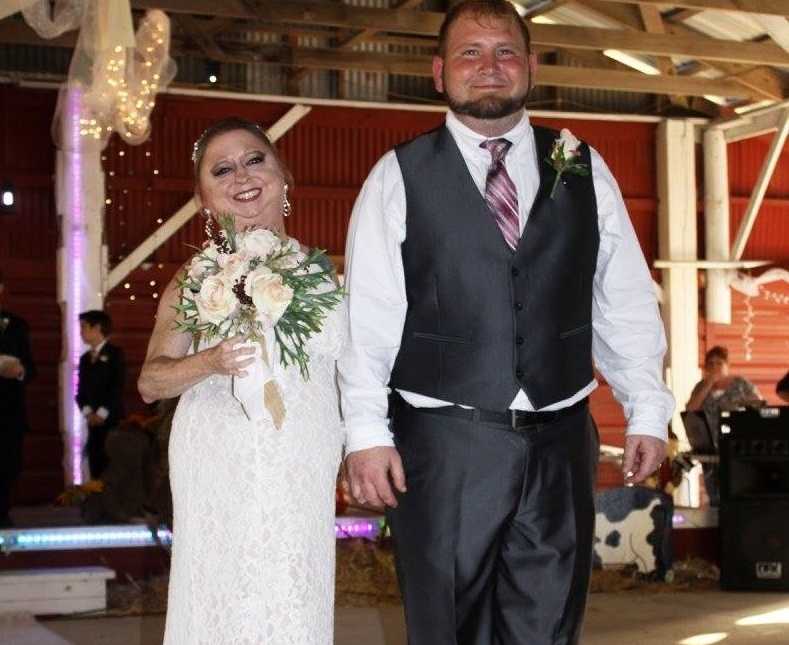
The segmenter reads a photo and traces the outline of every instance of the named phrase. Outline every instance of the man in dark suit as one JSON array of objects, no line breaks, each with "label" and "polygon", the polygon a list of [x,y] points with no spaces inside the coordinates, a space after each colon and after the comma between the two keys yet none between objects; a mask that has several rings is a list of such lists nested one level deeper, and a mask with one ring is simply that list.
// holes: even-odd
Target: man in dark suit
[{"label": "man in dark suit", "polygon": [[2,309],[2,301],[5,287],[2,272],[0,272],[0,528],[12,526],[9,514],[11,490],[21,470],[22,459],[23,437],[27,429],[25,398],[25,386],[35,375],[30,348],[28,325],[22,318]]},{"label": "man in dark suit", "polygon": [[89,434],[86,446],[91,478],[96,479],[100,477],[108,462],[105,450],[105,442],[108,432],[117,426],[123,415],[123,388],[125,376],[125,362],[122,350],[108,341],[112,325],[109,315],[103,311],[91,310],[79,314],[81,338],[91,348],[80,358],[79,371],[79,382],[76,400],[89,428]]}]

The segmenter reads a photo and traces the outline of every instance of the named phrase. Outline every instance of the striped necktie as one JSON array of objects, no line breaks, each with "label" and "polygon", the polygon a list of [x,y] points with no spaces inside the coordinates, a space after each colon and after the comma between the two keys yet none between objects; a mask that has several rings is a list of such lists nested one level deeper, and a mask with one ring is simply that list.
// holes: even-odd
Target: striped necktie
[{"label": "striped necktie", "polygon": [[512,143],[506,139],[500,138],[483,141],[479,146],[487,150],[491,153],[492,162],[487,174],[485,193],[485,200],[497,223],[507,244],[514,250],[518,243],[520,236],[517,190],[504,165],[504,159]]}]

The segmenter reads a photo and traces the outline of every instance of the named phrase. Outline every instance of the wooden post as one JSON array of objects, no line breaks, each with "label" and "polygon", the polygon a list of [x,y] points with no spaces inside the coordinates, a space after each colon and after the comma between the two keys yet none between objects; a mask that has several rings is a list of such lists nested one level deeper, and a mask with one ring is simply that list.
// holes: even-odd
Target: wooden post
[{"label": "wooden post", "polygon": [[58,250],[58,296],[62,317],[62,345],[59,375],[60,425],[64,440],[64,473],[66,485],[83,483],[86,475],[81,454],[87,435],[87,429],[75,401],[79,358],[84,349],[80,334],[78,316],[82,311],[102,308],[104,295],[103,288],[106,255],[103,246],[104,177],[100,159],[101,144],[82,132],[82,94],[78,88],[69,88],[64,102],[60,125],[60,144],[56,159],[56,203],[61,225],[60,246]]},{"label": "wooden post", "polygon": [[[657,145],[659,209],[658,214],[659,222],[658,237],[660,258],[670,260],[695,260],[697,242],[695,164],[695,136],[693,124],[687,120],[669,119],[659,123]],[[693,266],[678,266],[662,269],[664,296],[662,311],[668,337],[667,382],[677,401],[677,407],[672,422],[672,429],[679,438],[681,447],[687,447],[687,439],[679,416],[699,376],[698,315],[697,269]]]},{"label": "wooden post", "polygon": [[[729,188],[726,138],[724,131],[714,128],[707,128],[703,136],[704,168],[705,181],[704,186],[705,256],[707,260],[725,260],[729,258],[730,236],[729,213]],[[727,271],[723,269],[711,269],[706,272],[705,301],[706,318],[708,322],[731,325],[731,293],[728,284]]]}]

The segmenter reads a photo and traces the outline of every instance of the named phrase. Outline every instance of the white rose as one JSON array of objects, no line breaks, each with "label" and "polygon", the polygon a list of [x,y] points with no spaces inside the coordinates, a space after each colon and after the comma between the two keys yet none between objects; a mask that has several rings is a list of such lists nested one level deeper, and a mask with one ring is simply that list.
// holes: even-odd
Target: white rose
[{"label": "white rose", "polygon": [[255,229],[244,234],[240,241],[240,250],[245,252],[252,257],[259,257],[264,259],[274,250],[280,245],[280,240],[274,233],[266,229]]},{"label": "white rose", "polygon": [[282,245],[282,251],[288,254],[274,262],[277,267],[285,269],[294,269],[306,258],[305,254],[301,251],[301,245],[295,238],[288,238]]},{"label": "white rose", "polygon": [[569,129],[563,128],[560,132],[559,143],[564,145],[564,154],[566,158],[572,156],[578,155],[578,149],[580,145],[580,141],[571,133]]},{"label": "white rose", "polygon": [[215,246],[211,244],[202,249],[201,253],[194,256],[188,268],[188,278],[199,281],[207,270],[213,266],[213,261],[218,260],[219,254]]},{"label": "white rose", "polygon": [[203,282],[200,291],[195,297],[195,302],[201,319],[212,324],[218,325],[234,313],[238,305],[237,299],[232,290],[233,285],[220,275],[206,277]]},{"label": "white rose", "polygon": [[259,321],[267,325],[274,326],[287,309],[293,298],[293,290],[284,284],[282,278],[279,274],[273,273],[266,267],[260,267],[246,276],[244,291],[252,300],[257,312],[257,317]]},{"label": "white rose", "polygon": [[233,285],[248,269],[249,256],[245,251],[231,254],[223,254],[219,256],[218,261],[223,276]]}]

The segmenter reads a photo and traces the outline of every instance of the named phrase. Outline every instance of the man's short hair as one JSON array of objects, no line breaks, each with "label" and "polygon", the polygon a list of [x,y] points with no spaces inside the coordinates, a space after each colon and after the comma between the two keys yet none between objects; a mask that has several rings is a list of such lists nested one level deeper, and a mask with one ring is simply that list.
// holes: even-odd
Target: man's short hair
[{"label": "man's short hair", "polygon": [[705,355],[705,365],[709,363],[712,359],[717,358],[723,360],[724,362],[728,362],[729,354],[728,349],[725,347],[717,345],[718,346],[714,346],[707,351]]},{"label": "man's short hair", "polygon": [[478,20],[482,18],[495,18],[505,20],[512,20],[520,27],[524,40],[527,53],[530,53],[530,35],[527,24],[518,13],[512,3],[507,0],[463,0],[450,8],[446,14],[438,35],[438,54],[443,58],[446,53],[446,43],[449,29],[459,18],[469,14]]},{"label": "man's short hair", "polygon": [[106,337],[112,332],[112,322],[110,316],[105,312],[101,310],[89,310],[79,314],[79,320],[87,324],[92,327],[99,326],[102,334]]}]

